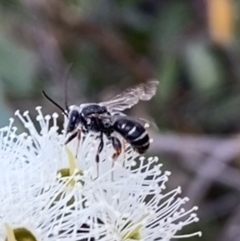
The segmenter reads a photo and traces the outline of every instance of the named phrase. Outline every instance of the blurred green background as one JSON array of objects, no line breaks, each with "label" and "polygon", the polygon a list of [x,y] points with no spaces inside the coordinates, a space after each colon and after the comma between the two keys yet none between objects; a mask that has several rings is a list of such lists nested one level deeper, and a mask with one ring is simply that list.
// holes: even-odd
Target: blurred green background
[{"label": "blurred green background", "polygon": [[[147,103],[141,103],[130,111],[129,114],[146,118],[154,122],[159,128],[153,127],[150,131],[154,139],[150,153],[160,155],[165,168],[173,172],[169,187],[183,186],[183,194],[190,197],[189,205],[199,205],[200,222],[184,230],[184,233],[203,230],[203,238],[196,237],[189,240],[201,240],[240,241],[240,233],[240,112],[240,1],[234,0],[70,0],[0,0],[0,126],[6,125],[16,109],[28,110],[34,115],[36,106],[42,105],[45,114],[58,110],[42,97],[40,90],[44,89],[53,99],[62,104],[64,100],[64,82],[69,78],[69,104],[79,104],[83,102],[105,100],[129,86],[155,78],[160,80],[159,90],[155,98]],[[72,66],[70,72],[66,71]]]}]

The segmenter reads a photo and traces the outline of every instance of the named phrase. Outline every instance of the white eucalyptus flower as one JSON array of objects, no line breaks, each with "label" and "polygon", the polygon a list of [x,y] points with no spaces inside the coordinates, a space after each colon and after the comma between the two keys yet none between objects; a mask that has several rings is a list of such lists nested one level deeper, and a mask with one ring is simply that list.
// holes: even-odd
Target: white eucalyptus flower
[{"label": "white eucalyptus flower", "polygon": [[38,114],[36,119],[39,124],[34,124],[27,111],[22,114],[17,110],[16,115],[24,125],[28,134],[24,133],[19,135],[16,134],[17,129],[10,124],[4,131],[9,134],[0,134],[0,154],[2,161],[0,165],[0,176],[1,180],[0,193],[0,240],[14,241],[10,237],[20,228],[30,231],[37,241],[59,240],[74,241],[90,241],[101,240],[105,241],[140,240],[152,241],[159,240],[167,241],[172,238],[183,237],[189,237],[202,234],[200,232],[187,235],[178,236],[177,232],[185,226],[199,220],[194,212],[196,208],[186,211],[182,207],[189,199],[177,197],[180,193],[180,188],[168,192],[164,191],[170,172],[161,172],[158,158],[142,158],[127,145],[123,152],[113,164],[112,158],[113,150],[105,138],[105,145],[100,157],[100,162],[98,166],[95,161],[96,151],[99,145],[96,135],[90,134],[80,143],[80,147],[77,154],[76,140],[71,142],[67,148],[63,146],[64,140],[64,132],[58,133],[59,129],[57,122],[58,114],[43,116],[40,107],[36,107]]},{"label": "white eucalyptus flower", "polygon": [[164,192],[165,188],[165,184],[168,180],[170,172],[161,173],[160,166],[156,164],[154,168],[150,167],[158,162],[158,158],[150,158],[145,161],[142,159],[140,165],[128,176],[119,185],[107,183],[103,186],[100,182],[96,182],[87,196],[88,206],[92,206],[97,207],[97,211],[89,220],[88,224],[90,225],[97,220],[101,220],[101,223],[98,222],[98,228],[101,229],[101,236],[96,237],[97,240],[107,241],[140,240],[162,240],[166,241],[172,238],[181,238],[190,237],[198,235],[201,236],[201,232],[184,235],[175,234],[185,226],[198,221],[197,215],[193,212],[197,210],[196,206],[187,211],[182,207],[188,200],[188,198],[180,198],[181,188],[179,187],[174,190],[168,192]]},{"label": "white eucalyptus flower", "polygon": [[[42,160],[38,159],[34,144],[32,147],[32,138],[28,137],[24,134],[16,135],[16,128],[12,126],[12,120],[10,120],[10,125],[0,130],[0,158],[1,156],[0,166],[0,240],[15,241],[21,241],[25,240],[30,241],[80,240],[84,233],[77,232],[88,218],[90,214],[88,208],[80,207],[86,198],[79,195],[78,199],[74,199],[74,195],[75,189],[78,189],[78,175],[74,174],[64,178],[57,178],[57,173],[52,173],[51,178],[46,178],[45,169],[41,170],[41,165],[35,165]],[[94,211],[93,207],[90,212]]]}]

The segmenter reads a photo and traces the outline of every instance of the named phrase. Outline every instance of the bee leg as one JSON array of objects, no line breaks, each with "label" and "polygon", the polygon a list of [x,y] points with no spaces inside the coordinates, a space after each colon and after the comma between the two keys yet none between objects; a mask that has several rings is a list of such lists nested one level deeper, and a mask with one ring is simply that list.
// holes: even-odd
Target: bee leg
[{"label": "bee leg", "polygon": [[115,150],[115,152],[112,157],[115,161],[121,153],[122,151],[122,145],[120,141],[117,137],[111,137],[113,147]]},{"label": "bee leg", "polygon": [[122,144],[123,149],[122,147],[123,151],[123,158],[124,162],[123,165],[125,165],[125,159],[126,147],[127,143],[125,139],[123,139]]},{"label": "bee leg", "polygon": [[[112,145],[115,151],[115,152],[112,157],[112,169],[114,166],[115,162],[121,153],[122,151],[122,145],[120,141],[117,137],[111,137]],[[112,173],[112,181],[113,179],[113,171]]]},{"label": "bee leg", "polygon": [[103,136],[102,134],[98,137],[100,140],[100,141],[97,152],[96,157],[97,171],[97,175],[96,180],[99,176],[99,166],[100,156],[99,156],[103,149],[104,144],[103,140]]},{"label": "bee leg", "polygon": [[79,149],[80,145],[81,137],[81,132],[82,131],[78,130],[77,135],[77,144],[75,158],[77,159]]},{"label": "bee leg", "polygon": [[78,133],[78,132],[76,132],[74,133],[68,137],[64,143],[64,145],[66,145],[70,142],[76,137],[77,137]]}]

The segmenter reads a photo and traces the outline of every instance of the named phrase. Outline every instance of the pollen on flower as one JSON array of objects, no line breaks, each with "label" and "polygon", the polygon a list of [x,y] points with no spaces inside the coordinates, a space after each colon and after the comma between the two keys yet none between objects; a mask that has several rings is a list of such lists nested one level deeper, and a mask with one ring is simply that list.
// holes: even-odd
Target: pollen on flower
[{"label": "pollen on flower", "polygon": [[146,129],[150,127],[149,123],[145,123],[144,127],[146,128]]},{"label": "pollen on flower", "polygon": [[29,111],[25,111],[23,114],[23,116],[28,116],[29,115]]},{"label": "pollen on flower", "polygon": [[146,157],[143,156],[139,157],[140,162],[141,161],[144,161],[146,159],[144,158]]}]

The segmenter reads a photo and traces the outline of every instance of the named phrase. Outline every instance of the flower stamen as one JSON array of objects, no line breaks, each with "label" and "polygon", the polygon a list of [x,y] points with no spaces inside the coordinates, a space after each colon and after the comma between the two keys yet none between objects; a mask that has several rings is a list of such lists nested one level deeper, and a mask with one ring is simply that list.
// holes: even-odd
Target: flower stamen
[{"label": "flower stamen", "polygon": [[5,224],[5,227],[7,235],[6,241],[16,241],[13,229],[9,226],[11,225]]}]

